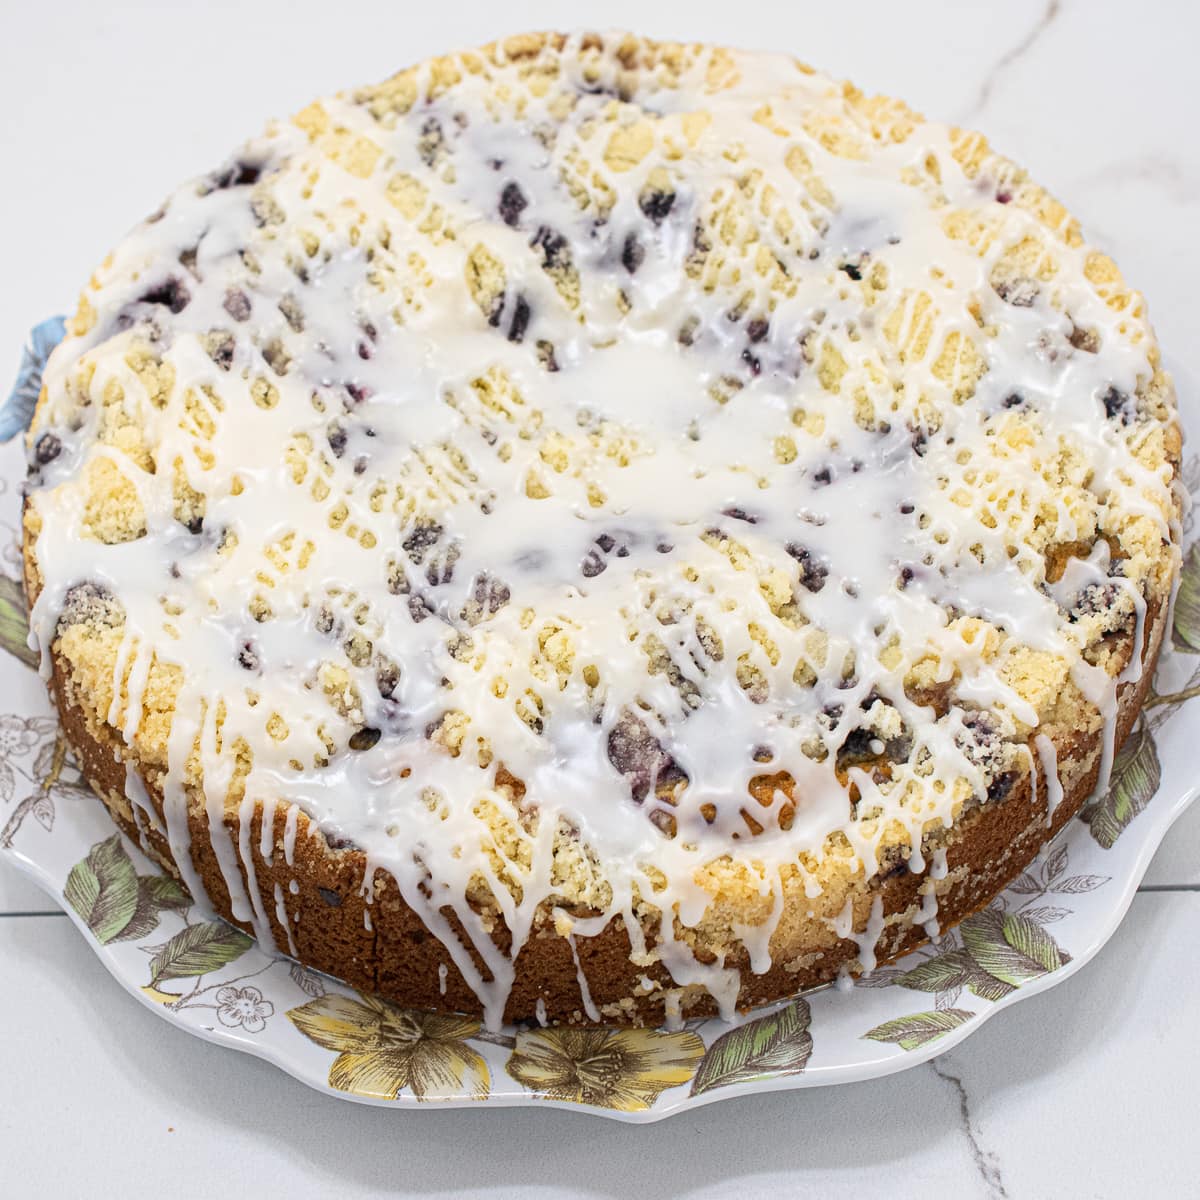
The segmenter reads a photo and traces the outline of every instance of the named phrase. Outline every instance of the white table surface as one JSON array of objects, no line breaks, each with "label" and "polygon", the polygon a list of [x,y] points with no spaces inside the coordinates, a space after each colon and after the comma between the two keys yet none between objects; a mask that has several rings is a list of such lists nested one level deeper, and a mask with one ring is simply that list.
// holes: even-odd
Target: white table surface
[{"label": "white table surface", "polygon": [[[130,1192],[192,1196],[738,1197],[924,1195],[965,1197],[1186,1196],[1200,1191],[1200,1142],[1193,1125],[1200,1098],[1200,965],[1194,952],[1200,907],[1200,805],[1173,829],[1120,931],[1096,960],[1061,986],[1011,1009],[935,1062],[873,1083],[731,1101],[641,1129],[546,1110],[393,1112],[358,1107],[311,1092],[266,1064],[190,1039],[123,994],[52,902],[0,863],[0,1193],[8,1197],[113,1196]],[[87,272],[131,223],[180,180],[208,168],[269,116],[293,111],[315,95],[374,78],[430,53],[529,28],[591,25],[789,50],[870,90],[899,94],[932,116],[979,126],[1070,205],[1148,299],[1181,388],[1200,382],[1200,304],[1193,289],[1200,204],[1199,81],[1194,55],[1200,16],[1178,0],[843,3],[758,0],[583,4],[455,1],[409,5],[399,0],[194,0],[190,3],[4,0],[0,51],[0,215],[6,233],[0,287],[0,372],[12,369],[31,321],[70,307]]]}]

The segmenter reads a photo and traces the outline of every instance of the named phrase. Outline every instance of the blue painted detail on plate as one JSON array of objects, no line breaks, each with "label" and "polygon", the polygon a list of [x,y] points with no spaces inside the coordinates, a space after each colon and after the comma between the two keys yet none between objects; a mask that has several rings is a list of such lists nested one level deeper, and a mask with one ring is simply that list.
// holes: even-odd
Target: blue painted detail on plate
[{"label": "blue painted detail on plate", "polygon": [[23,348],[21,364],[13,389],[0,406],[0,442],[7,442],[28,428],[40,393],[43,370],[51,352],[65,337],[65,317],[55,316],[38,323],[31,332],[29,345]]}]

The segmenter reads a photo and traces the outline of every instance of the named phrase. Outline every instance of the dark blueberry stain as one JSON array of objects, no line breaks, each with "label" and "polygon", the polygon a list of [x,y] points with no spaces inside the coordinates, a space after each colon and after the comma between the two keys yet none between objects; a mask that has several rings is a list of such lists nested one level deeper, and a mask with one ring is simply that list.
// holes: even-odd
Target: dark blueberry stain
[{"label": "dark blueberry stain", "polygon": [[261,665],[259,655],[251,642],[245,641],[238,652],[237,660],[240,666],[249,671],[258,671]]},{"label": "dark blueberry stain", "polygon": [[414,564],[419,565],[424,561],[427,551],[437,543],[443,532],[443,527],[435,522],[418,522],[403,541],[402,546],[410,559]]},{"label": "dark blueberry stain", "polygon": [[1016,782],[1018,774],[1010,771],[1000,775],[989,784],[987,790],[987,800],[995,802],[1000,802],[1007,798]]},{"label": "dark blueberry stain", "polygon": [[1110,420],[1120,417],[1123,423],[1128,423],[1129,417],[1128,410],[1129,396],[1115,387],[1109,387],[1101,397],[1106,415]]},{"label": "dark blueberry stain", "polygon": [[260,164],[238,161],[224,168],[212,176],[212,183],[215,190],[222,190],[235,187],[250,186],[256,183],[260,178],[262,169]]},{"label": "dark blueberry stain", "polygon": [[826,466],[817,471],[813,476],[814,486],[820,487],[829,486],[832,482],[832,471],[830,467]]},{"label": "dark blueberry stain", "polygon": [[243,322],[251,316],[251,301],[244,291],[231,287],[225,294],[223,305],[224,309],[233,320]]},{"label": "dark blueberry stain", "polygon": [[451,545],[443,553],[432,557],[426,568],[425,576],[430,586],[438,586],[452,581],[455,567],[460,552],[457,545]]},{"label": "dark blueberry stain", "polygon": [[323,887],[319,887],[318,891],[322,899],[329,907],[334,908],[340,907],[342,903],[342,899],[338,892],[328,888]]},{"label": "dark blueberry stain", "polygon": [[645,216],[656,225],[660,224],[669,214],[674,204],[676,197],[674,192],[661,190],[654,188],[646,188],[639,197],[639,207]]},{"label": "dark blueberry stain", "polygon": [[436,118],[431,116],[422,125],[420,138],[418,142],[418,152],[424,164],[429,167],[435,166],[445,146],[445,137],[440,123]]},{"label": "dark blueberry stain", "polygon": [[1114,582],[1110,581],[1105,583],[1089,583],[1079,594],[1067,618],[1073,623],[1085,616],[1096,615],[1106,612],[1115,605],[1120,594],[1119,586]]},{"label": "dark blueberry stain", "polygon": [[645,260],[645,249],[635,234],[631,233],[626,236],[622,249],[621,262],[625,269],[631,274],[635,274]]},{"label": "dark blueberry stain", "polygon": [[139,299],[142,303],[165,306],[174,314],[180,314],[190,302],[190,294],[183,281],[176,277],[172,277],[143,294]]},{"label": "dark blueberry stain", "polygon": [[530,243],[531,247],[541,250],[543,267],[550,269],[567,265],[570,260],[569,248],[566,238],[547,226],[539,226]]},{"label": "dark blueberry stain", "polygon": [[53,433],[48,432],[39,437],[35,445],[34,456],[36,463],[44,466],[51,462],[61,454],[62,446],[60,438]]},{"label": "dark blueberry stain", "polygon": [[523,339],[527,330],[531,315],[530,305],[523,295],[518,295],[514,305],[514,310],[506,336],[508,341],[519,344]]},{"label": "dark blueberry stain", "polygon": [[603,573],[607,566],[607,562],[598,550],[593,548],[589,550],[581,565],[581,573],[586,578],[593,578]]},{"label": "dark blueberry stain", "polygon": [[529,204],[518,184],[514,182],[508,182],[501,193],[499,203],[499,214],[504,223],[513,228],[517,228],[522,213]]},{"label": "dark blueberry stain", "polygon": [[800,585],[813,594],[820,592],[826,584],[829,572],[829,567],[806,548],[795,543],[789,543],[786,547],[786,551],[800,565]]},{"label": "dark blueberry stain", "polygon": [[635,715],[626,710],[610,730],[607,741],[607,755],[614,768],[627,779],[634,800],[640,804],[659,782],[685,781],[687,777],[668,753],[664,750],[644,723]]},{"label": "dark blueberry stain", "polygon": [[731,506],[722,510],[724,515],[732,519],[752,524],[757,524],[759,518],[749,513],[743,508],[735,506]]}]

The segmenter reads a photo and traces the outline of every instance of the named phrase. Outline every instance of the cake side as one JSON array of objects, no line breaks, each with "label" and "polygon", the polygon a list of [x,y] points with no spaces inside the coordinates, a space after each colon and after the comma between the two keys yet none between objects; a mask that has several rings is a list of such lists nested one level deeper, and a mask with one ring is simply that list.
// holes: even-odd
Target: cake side
[{"label": "cake side", "polygon": [[[711,49],[588,36],[524,38],[407,70],[386,83],[312,106],[163,207],[100,273],[84,298],[35,416],[25,528],[28,593],[64,725],[110,812],[225,915],[313,965],[405,1003],[524,1017],[636,1019],[757,1003],[830,979],[844,962],[890,957],[987,901],[1042,844],[1050,777],[1064,789],[1050,826],[1060,828],[1104,774],[1148,686],[1177,566],[1179,426],[1143,303],[1059,204],[982,141],[789,63]],[[323,306],[320,290],[344,287],[361,307],[352,330]],[[223,229],[222,258],[191,242],[191,227]],[[407,366],[421,347],[439,364],[429,380]]]},{"label": "cake side", "polygon": [[[824,923],[804,919],[813,903],[791,888],[784,917],[772,940],[770,970],[755,975],[744,950],[733,959],[742,979],[737,1008],[744,1010],[833,981],[844,970],[861,971],[861,942],[877,901],[884,924],[869,946],[876,965],[884,965],[929,941],[923,915],[933,910],[941,933],[992,901],[1077,814],[1096,786],[1104,750],[1099,737],[1076,732],[1055,739],[1063,795],[1048,816],[1049,780],[1023,772],[1001,801],[978,808],[926,847],[928,859],[944,854],[944,876],[936,880],[900,864],[890,876],[852,883],[823,897]],[[480,1001],[443,948],[386,875],[374,875],[367,901],[367,858],[356,849],[335,849],[301,811],[289,833],[286,807],[276,806],[264,836],[264,809],[257,805],[247,819],[238,809],[225,813],[224,828],[232,842],[249,844],[242,885],[255,887],[270,918],[275,948],[316,969],[406,1006],[483,1015]],[[715,1000],[701,988],[679,988],[660,964],[637,967],[630,960],[631,944],[618,919],[596,936],[577,939],[574,947],[555,930],[554,913],[547,908],[535,922],[536,933],[521,951],[505,1013],[508,1022],[540,1018],[553,1022],[661,1023],[671,1016],[715,1016]],[[154,771],[140,768],[116,731],[79,704],[66,663],[56,656],[50,685],[67,739],[89,783],[123,831],[176,878],[182,878],[166,837],[161,787]],[[191,877],[201,879],[208,898],[223,918],[254,934],[253,924],[236,921],[202,801],[194,797],[189,810]],[[1167,607],[1157,602],[1148,613],[1141,680],[1121,686],[1114,747],[1119,751],[1139,715],[1165,635]],[[835,937],[830,927],[848,899],[854,904],[853,936]],[[126,758],[146,789],[141,808],[131,803]],[[508,948],[502,925],[497,930],[497,946]]]},{"label": "cake side", "polygon": [[[355,850],[334,850],[300,813],[291,865],[286,861],[286,813],[275,810],[269,860],[263,853],[263,811],[256,807],[249,823],[250,856],[262,903],[271,913],[276,949],[363,990],[378,993],[404,1006],[482,1014],[481,1004],[446,953],[386,876],[376,877],[370,904],[365,899],[366,858]],[[1063,796],[1047,820],[1047,780],[1039,776],[1035,802],[1029,774],[1020,776],[1003,802],[974,811],[945,837],[946,878],[934,882],[907,870],[829,896],[826,907],[835,917],[853,897],[858,934],[863,935],[876,896],[885,922],[873,954],[881,966],[928,941],[921,919],[924,892],[937,895],[937,920],[943,932],[991,901],[1076,814],[1096,784],[1102,750],[1096,739],[1077,736],[1059,748]],[[716,1015],[715,1001],[701,989],[679,989],[660,965],[637,967],[630,962],[630,942],[617,921],[595,937],[577,939],[578,969],[569,943],[555,932],[553,915],[546,910],[537,923],[538,932],[521,952],[504,1019],[529,1021],[539,1010],[548,1021],[589,1021],[580,981],[586,981],[592,1006],[607,1023],[660,1024],[666,1017],[669,992],[671,1013],[689,1017]],[[53,688],[67,738],[89,782],[122,830],[177,878],[181,876],[162,832],[161,796],[152,782],[147,789],[154,814],[137,816],[127,798],[126,767],[114,757],[125,752],[115,731],[91,732],[86,716],[65,695],[61,669],[56,666]],[[744,952],[733,962],[743,978],[737,1007],[746,1009],[833,981],[845,966],[858,970],[859,942],[820,930],[815,940],[790,940],[786,914],[772,946],[770,971],[755,975]],[[192,813],[191,866],[220,915],[253,934],[253,925],[233,919],[224,879],[210,842],[206,814]],[[1129,734],[1150,684],[1163,632],[1160,612],[1146,646],[1146,677],[1124,687],[1117,733],[1118,748]],[[225,821],[230,838],[241,840],[241,815],[233,811]],[[788,896],[797,916],[812,906],[803,896]],[[811,924],[798,919],[794,923],[811,932]]]}]

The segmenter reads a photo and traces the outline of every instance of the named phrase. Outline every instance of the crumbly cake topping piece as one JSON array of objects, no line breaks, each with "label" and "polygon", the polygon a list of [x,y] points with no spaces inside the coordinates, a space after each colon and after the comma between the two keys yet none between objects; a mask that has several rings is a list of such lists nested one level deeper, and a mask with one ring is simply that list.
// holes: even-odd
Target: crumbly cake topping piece
[{"label": "crumbly cake topping piece", "polygon": [[[221,823],[227,805],[299,804],[337,845],[353,844],[393,876],[497,1020],[519,950],[539,909],[555,906],[561,932],[593,933],[623,914],[636,951],[731,1004],[738,974],[694,956],[686,933],[732,891],[769,897],[761,925],[730,929],[762,971],[785,877],[817,896],[833,870],[871,877],[899,854],[921,869],[922,839],[1052,756],[1055,728],[1112,725],[1118,679],[1138,672],[1146,598],[1165,596],[1175,564],[1174,408],[1142,302],[1058,204],[973,134],[927,122],[895,100],[872,98],[784,57],[589,35],[523,38],[412,68],[379,85],[316,103],[247,144],[226,166],[177,190],[98,270],[51,365],[32,433],[29,519],[42,588],[32,623],[45,655],[55,646],[145,764],[163,773],[170,840],[185,871],[187,794],[203,796],[237,917],[271,928]],[[676,913],[648,946],[640,931],[648,909]],[[498,916],[514,934],[507,956],[489,937]],[[460,944],[445,913],[452,910],[486,969]]]}]

